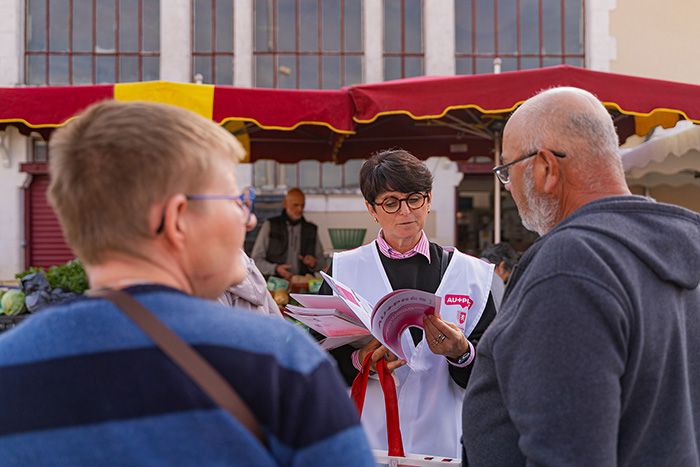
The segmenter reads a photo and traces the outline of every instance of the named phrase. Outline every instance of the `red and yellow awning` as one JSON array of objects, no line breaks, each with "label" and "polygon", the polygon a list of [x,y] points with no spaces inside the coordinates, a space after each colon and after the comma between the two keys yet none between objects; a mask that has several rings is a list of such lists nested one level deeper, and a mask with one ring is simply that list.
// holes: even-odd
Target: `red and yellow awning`
[{"label": "red and yellow awning", "polygon": [[596,95],[612,113],[621,142],[634,133],[644,135],[657,125],[671,127],[681,118],[700,123],[700,86],[588,70],[564,65],[547,68],[509,72],[498,74],[416,78],[353,86],[348,89],[353,101],[356,133],[347,139],[337,153],[336,160],[343,161],[351,158],[364,157],[377,149],[400,146],[421,157],[446,156],[459,161],[475,156],[493,157],[494,143],[510,113],[525,100],[542,90],[557,86],[573,86],[585,89]]},{"label": "red and yellow awning", "polygon": [[[251,145],[257,145],[257,152],[272,158],[284,143],[279,141],[300,140],[304,145],[315,139],[317,148],[311,147],[308,156],[323,159],[330,159],[335,138],[353,133],[352,106],[349,94],[342,90],[284,90],[205,85],[157,81],[107,85],[0,88],[0,124],[11,124],[17,126],[25,133],[35,130],[46,136],[50,130],[64,125],[91,104],[107,99],[123,101],[149,101],[165,103],[185,108],[225,126],[240,139],[251,154]],[[257,143],[249,136],[260,131],[268,132],[269,141]],[[289,160],[298,160],[301,155],[297,150],[291,150]],[[285,138],[273,138],[277,133],[283,134]]]},{"label": "red and yellow awning", "polygon": [[0,88],[0,123],[20,123],[30,128],[53,128],[60,127],[90,104],[106,99],[113,99],[121,101],[151,101],[165,103],[185,108],[221,124],[231,121],[250,122],[263,129],[289,131],[304,125],[317,125],[326,127],[338,134],[352,134],[352,108],[349,95],[343,90],[284,90],[220,86],[156,81],[152,82],[122,83],[110,85],[24,87]]},{"label": "red and yellow awning", "polygon": [[636,133],[642,135],[658,124],[674,125],[681,118],[700,122],[700,86],[632,76],[601,72],[563,65],[554,67],[492,74],[442,77],[425,77],[354,86],[349,89],[356,109],[353,119],[360,124],[371,123],[383,116],[400,114],[409,116],[412,120],[440,119],[451,111],[461,109],[473,109],[482,114],[497,115],[510,113],[525,100],[542,90],[559,86],[573,86],[587,90],[597,96],[606,107],[624,115],[635,116]]},{"label": "red and yellow awning", "polygon": [[519,104],[539,91],[555,86],[576,86],[594,93],[613,114],[621,141],[633,134],[645,135],[655,126],[671,127],[681,118],[700,123],[700,86],[595,71],[567,66],[482,75],[417,78],[353,86],[339,90],[284,90],[162,82],[127,83],[112,85],[0,88],[0,127],[13,124],[25,133],[37,131],[46,137],[51,130],[64,124],[89,105],[104,99],[157,101],[184,107],[223,125],[245,144],[251,160],[274,159],[284,163],[306,159],[341,162],[348,159],[367,157],[371,152],[389,147],[403,147],[421,157],[446,156],[456,159],[466,159],[476,155],[489,155],[493,148],[493,140],[508,116]]}]

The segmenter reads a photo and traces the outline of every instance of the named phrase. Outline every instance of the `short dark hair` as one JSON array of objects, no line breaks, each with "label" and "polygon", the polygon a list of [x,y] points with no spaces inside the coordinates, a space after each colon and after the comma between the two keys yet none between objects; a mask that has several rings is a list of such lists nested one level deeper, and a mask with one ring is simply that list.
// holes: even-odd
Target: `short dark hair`
[{"label": "short dark hair", "polygon": [[360,186],[363,196],[367,202],[373,205],[377,196],[387,191],[395,191],[403,193],[421,192],[426,193],[432,191],[433,176],[424,163],[407,151],[399,149],[391,149],[374,153],[362,166],[360,172]]},{"label": "short dark hair", "polygon": [[517,262],[518,258],[518,255],[512,246],[506,242],[502,242],[490,246],[484,249],[480,257],[487,260],[491,263],[497,265],[504,261],[505,271],[511,271]]}]

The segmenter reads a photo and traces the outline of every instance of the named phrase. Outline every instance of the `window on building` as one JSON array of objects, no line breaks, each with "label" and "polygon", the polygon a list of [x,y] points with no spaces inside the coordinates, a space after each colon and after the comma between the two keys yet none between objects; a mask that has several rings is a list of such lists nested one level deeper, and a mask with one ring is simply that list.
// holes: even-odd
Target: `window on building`
[{"label": "window on building", "polygon": [[233,81],[234,35],[234,12],[233,8],[234,0],[193,0],[193,8],[192,67],[194,76],[198,73],[202,75],[203,82],[208,83],[232,85]]},{"label": "window on building", "polygon": [[423,15],[423,0],[384,0],[384,79],[389,80],[417,76],[424,74]]},{"label": "window on building", "polygon": [[25,83],[33,85],[45,85],[88,84],[155,80],[159,78],[160,34],[160,15],[159,0],[26,0]]},{"label": "window on building", "polygon": [[255,0],[254,6],[255,26],[254,42],[255,86],[289,89],[308,88],[334,89],[363,82],[363,58],[364,54],[361,15],[363,2],[359,0]]},{"label": "window on building", "polygon": [[356,192],[359,188],[359,174],[361,166],[364,160],[356,160],[352,159],[341,165],[329,162],[321,162],[313,160],[305,160],[295,164],[282,164],[269,160],[256,161],[253,165],[253,182],[256,188],[266,191],[284,191],[293,187],[298,187],[308,193]]},{"label": "window on building", "polygon": [[456,70],[458,74],[477,74],[494,72],[494,58],[501,58],[501,71],[538,68],[560,64],[584,66],[584,0],[455,0],[455,30]]},{"label": "window on building", "polygon": [[[361,83],[363,79],[364,44],[362,30],[362,0],[254,0],[254,41],[255,85],[261,87],[292,89],[296,88],[317,89],[338,89],[344,86]],[[354,190],[358,185],[359,166],[354,162],[341,165],[308,160],[293,164],[278,164],[273,161],[257,161],[253,167],[254,185],[261,190],[282,190],[293,187],[299,187],[310,193]]]},{"label": "window on building", "polygon": [[46,141],[36,136],[30,139],[31,143],[31,151],[30,158],[31,162],[36,163],[48,163],[48,145]]}]

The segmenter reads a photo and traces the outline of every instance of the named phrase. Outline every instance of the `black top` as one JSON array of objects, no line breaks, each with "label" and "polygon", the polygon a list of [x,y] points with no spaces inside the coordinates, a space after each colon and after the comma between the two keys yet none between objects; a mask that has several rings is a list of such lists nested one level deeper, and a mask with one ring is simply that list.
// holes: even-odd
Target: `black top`
[{"label": "black top", "polygon": [[[433,293],[437,290],[442,278],[441,263],[442,247],[431,242],[429,246],[431,261],[419,254],[405,259],[392,259],[379,252],[381,261],[393,290],[404,289],[414,289]],[[349,344],[330,351],[331,355],[336,359],[340,370],[348,385],[351,384],[358,372],[352,364],[351,355],[356,349]],[[467,338],[475,347],[488,326],[495,317],[496,311],[492,297],[490,293],[485,310],[475,328]],[[472,365],[462,368],[451,365],[446,361],[453,381],[461,387],[466,387],[471,371]],[[423,330],[416,328],[409,328],[416,346],[423,337]],[[328,285],[324,282],[318,294],[331,295],[332,291]],[[453,252],[449,252],[449,260],[451,261]],[[328,273],[332,276],[332,264]]]}]

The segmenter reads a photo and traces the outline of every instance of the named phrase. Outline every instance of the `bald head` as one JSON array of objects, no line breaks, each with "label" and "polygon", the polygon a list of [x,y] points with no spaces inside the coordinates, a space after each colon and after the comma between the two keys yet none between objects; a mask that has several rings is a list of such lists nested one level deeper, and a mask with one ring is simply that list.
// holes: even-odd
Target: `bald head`
[{"label": "bald head", "polygon": [[523,222],[529,229],[544,234],[579,207],[591,201],[608,196],[629,194],[618,152],[618,138],[610,115],[596,97],[587,91],[570,87],[559,87],[542,92],[524,102],[512,115],[504,130],[502,159],[507,163],[529,154],[533,155],[510,167],[511,182],[506,185],[518,207]]},{"label": "bald head", "polygon": [[299,220],[303,215],[305,204],[305,196],[302,190],[298,188],[292,188],[288,191],[284,201],[284,206],[287,216],[293,221]]},{"label": "bald head", "polygon": [[587,91],[571,87],[560,87],[544,91],[527,100],[513,113],[506,126],[504,137],[513,136],[521,142],[523,154],[546,148],[562,152],[571,156],[561,162],[576,171],[587,186],[602,178],[615,177],[618,181],[625,179],[618,153],[618,139],[611,117],[605,108],[595,96]]}]

